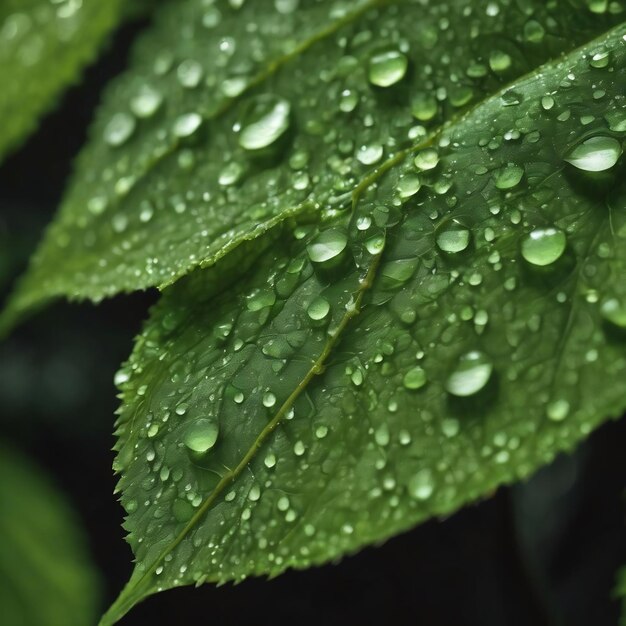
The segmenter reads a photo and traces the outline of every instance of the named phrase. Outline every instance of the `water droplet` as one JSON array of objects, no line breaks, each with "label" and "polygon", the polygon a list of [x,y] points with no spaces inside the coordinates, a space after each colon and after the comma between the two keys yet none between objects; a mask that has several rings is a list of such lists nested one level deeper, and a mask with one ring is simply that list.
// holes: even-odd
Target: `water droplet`
[{"label": "water droplet", "polygon": [[267,391],[264,395],[262,400],[263,404],[266,408],[270,408],[274,406],[276,403],[276,397],[274,393]]},{"label": "water droplet", "polygon": [[432,471],[426,468],[416,473],[409,481],[408,485],[408,489],[410,496],[420,501],[427,500],[432,495],[435,486]]},{"label": "water droplet", "polygon": [[490,53],[489,60],[489,65],[492,70],[497,73],[503,72],[510,68],[512,61],[510,55],[502,51],[498,50],[494,50]]},{"label": "water droplet", "polygon": [[616,139],[606,136],[595,136],[585,140],[568,153],[564,160],[581,170],[592,172],[598,172],[607,170],[614,166],[623,151],[620,144]]},{"label": "water droplet", "polygon": [[438,153],[435,149],[431,148],[427,148],[419,152],[414,159],[414,163],[417,168],[421,171],[425,171],[433,169],[436,167],[439,161],[439,157]]},{"label": "water droplet", "polygon": [[176,136],[180,138],[184,138],[189,137],[195,133],[202,123],[202,119],[200,115],[194,112],[183,114],[174,121],[173,131]]},{"label": "water droplet", "polygon": [[147,85],[143,85],[132,99],[130,103],[130,108],[135,115],[140,118],[146,118],[150,117],[158,110],[162,103],[163,98],[160,92]]},{"label": "water droplet", "polygon": [[382,144],[374,143],[376,144],[362,145],[356,153],[356,157],[359,162],[365,165],[372,165],[378,162],[382,158],[384,150]]},{"label": "water droplet", "polygon": [[521,252],[524,259],[531,264],[538,266],[546,266],[551,264],[561,257],[566,247],[566,236],[564,232],[556,228],[551,227],[547,228],[537,229],[528,234],[523,240],[521,246]]},{"label": "water droplet", "polygon": [[249,104],[244,114],[239,135],[239,143],[244,149],[252,151],[266,148],[279,139],[289,128],[291,107],[288,101],[272,94],[264,94],[254,98]]},{"label": "water droplet", "polygon": [[426,371],[422,368],[417,366],[412,368],[406,372],[403,378],[403,385],[408,389],[412,390],[416,390],[422,388],[426,384],[427,380]]},{"label": "water droplet", "polygon": [[135,130],[136,124],[135,118],[131,115],[127,113],[116,113],[111,119],[104,129],[104,139],[106,143],[113,147],[121,146],[123,144],[128,140]]},{"label": "water droplet", "polygon": [[626,328],[626,308],[617,298],[612,298],[605,301],[601,306],[601,313],[605,320],[620,328]]},{"label": "water droplet", "polygon": [[375,53],[370,59],[369,64],[369,79],[372,84],[384,88],[389,87],[397,83],[405,76],[408,65],[408,59],[404,54],[395,49],[389,49]]},{"label": "water droplet", "polygon": [[566,418],[569,412],[570,406],[569,402],[563,399],[559,399],[548,404],[546,410],[548,418],[554,421],[561,421]]},{"label": "water droplet", "polygon": [[196,420],[187,427],[184,436],[183,441],[188,450],[194,453],[203,454],[215,446],[219,433],[219,427],[216,421],[202,418]]},{"label": "water droplet", "polygon": [[200,63],[192,59],[186,59],[180,63],[177,69],[177,77],[182,87],[189,88],[195,88],[199,84],[203,74],[203,68]]},{"label": "water droplet", "polygon": [[337,258],[345,249],[347,245],[347,237],[345,233],[336,229],[329,229],[319,234],[307,247],[307,251],[312,262],[317,263],[325,263]]},{"label": "water droplet", "polygon": [[312,320],[317,321],[324,319],[328,314],[330,309],[330,305],[328,301],[324,298],[320,296],[316,298],[312,301],[307,309],[307,313]]},{"label": "water droplet", "polygon": [[498,189],[505,190],[515,187],[522,179],[524,172],[523,168],[514,164],[508,164],[498,171],[495,176],[495,185]]},{"label": "water droplet", "polygon": [[413,196],[419,191],[421,184],[418,176],[414,175],[406,175],[399,180],[396,186],[396,190],[402,199],[406,199]]},{"label": "water droplet", "polygon": [[470,396],[482,390],[490,379],[493,369],[493,364],[485,354],[479,351],[471,351],[461,357],[458,362],[456,368],[449,377],[446,383],[446,388],[448,392],[456,396],[463,397]]},{"label": "water droplet", "polygon": [[470,231],[462,224],[453,219],[451,222],[447,223],[443,229],[437,235],[436,241],[438,246],[442,251],[453,254],[461,252],[468,247],[470,240]]}]

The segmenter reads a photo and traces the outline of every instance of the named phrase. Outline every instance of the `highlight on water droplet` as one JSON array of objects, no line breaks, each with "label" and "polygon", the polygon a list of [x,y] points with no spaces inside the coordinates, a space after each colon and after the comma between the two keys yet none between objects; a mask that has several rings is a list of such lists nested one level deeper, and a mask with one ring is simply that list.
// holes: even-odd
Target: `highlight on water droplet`
[{"label": "highlight on water droplet", "polygon": [[291,106],[288,101],[273,94],[263,94],[256,97],[249,102],[244,114],[239,135],[239,144],[245,149],[251,151],[260,150],[269,146],[278,140],[289,128]]},{"label": "highlight on water droplet", "polygon": [[477,351],[471,351],[461,356],[455,368],[446,381],[446,390],[453,395],[460,397],[466,397],[475,394],[484,388],[492,375],[493,365],[490,359],[483,352]]},{"label": "highlight on water droplet", "polygon": [[117,147],[122,145],[128,140],[135,130],[136,124],[135,118],[130,114],[121,112],[114,115],[104,129],[104,139],[106,143],[113,147]]},{"label": "highlight on water droplet", "polygon": [[613,167],[617,162],[622,152],[622,148],[620,143],[616,138],[605,136],[594,136],[585,140],[572,149],[566,156],[564,160],[580,170],[591,172],[599,172],[607,170]]},{"label": "highlight on water droplet", "polygon": [[546,266],[552,264],[561,257],[566,248],[567,239],[565,234],[561,229],[551,227],[534,230],[524,237],[521,246],[521,252],[523,257],[528,263],[538,266]]}]

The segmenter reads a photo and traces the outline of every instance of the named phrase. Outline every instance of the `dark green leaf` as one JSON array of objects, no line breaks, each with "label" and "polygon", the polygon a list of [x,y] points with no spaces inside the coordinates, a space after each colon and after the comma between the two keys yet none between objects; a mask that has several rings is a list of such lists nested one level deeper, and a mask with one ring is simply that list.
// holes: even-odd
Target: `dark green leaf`
[{"label": "dark green leaf", "polygon": [[[323,562],[388,537],[434,515],[443,515],[505,483],[522,478],[576,443],[607,417],[620,415],[626,405],[623,383],[626,372],[626,189],[622,148],[625,134],[626,25],[622,25],[564,57],[536,69],[381,163],[351,194],[351,205],[313,225],[287,229],[250,275],[222,294],[215,285],[220,266],[194,273],[164,292],[129,362],[117,376],[123,392],[117,460],[129,539],[138,562],[132,579],[102,623],[110,624],[146,595],[172,587],[206,581],[221,582]],[[397,66],[398,56],[385,51],[382,62]],[[501,55],[492,55],[496,68],[505,63]],[[399,29],[406,20],[392,12]]]},{"label": "dark green leaf", "polygon": [[268,0],[207,4],[199,0],[174,1],[157,12],[156,25],[138,44],[130,71],[113,85],[94,125],[91,142],[79,159],[76,178],[25,279],[0,325],[7,327],[25,310],[58,296],[98,299],[118,292],[169,284],[193,268],[209,266],[243,242],[261,235],[286,217],[308,213],[332,215],[370,170],[399,149],[414,143],[435,126],[546,61],[600,34],[620,19],[621,4],[578,0],[506,2],[432,3],[382,0],[287,2]]},{"label": "dark green leaf", "polygon": [[17,146],[34,128],[40,116],[50,108],[64,88],[78,79],[81,71],[96,55],[104,39],[119,22],[121,0],[63,0],[52,2],[48,0],[4,0],[0,8],[0,115],[3,124],[0,133],[0,160],[9,151]]},{"label": "dark green leaf", "polygon": [[61,496],[27,460],[2,444],[0,450],[0,580],[0,604],[3,624],[14,626],[91,626],[94,622],[98,611],[99,580],[87,556],[81,531],[74,516]]}]

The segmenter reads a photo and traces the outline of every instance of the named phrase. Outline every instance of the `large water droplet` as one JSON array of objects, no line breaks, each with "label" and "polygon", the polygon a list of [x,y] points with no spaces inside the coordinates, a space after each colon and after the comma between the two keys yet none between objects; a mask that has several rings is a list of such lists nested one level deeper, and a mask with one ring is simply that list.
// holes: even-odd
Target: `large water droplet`
[{"label": "large water droplet", "polygon": [[444,228],[437,235],[436,241],[438,246],[442,251],[453,254],[458,253],[464,250],[468,247],[470,239],[470,231],[462,224],[454,220],[444,226]]},{"label": "large water droplet", "polygon": [[329,229],[319,234],[307,247],[307,251],[311,260],[315,263],[325,263],[339,256],[347,246],[347,237],[345,233],[336,229]]},{"label": "large water droplet", "polygon": [[566,247],[566,236],[564,232],[556,228],[551,227],[549,228],[537,229],[528,234],[523,240],[521,246],[521,252],[524,259],[531,264],[538,266],[546,266],[551,264],[561,257]]},{"label": "large water droplet", "polygon": [[183,441],[188,450],[193,453],[204,454],[214,446],[217,440],[219,433],[219,427],[217,422],[207,419],[201,418],[190,424],[186,430]]},{"label": "large water droplet", "polygon": [[377,86],[385,88],[393,85],[400,81],[405,75],[408,67],[408,59],[404,54],[394,48],[376,53],[370,58],[369,65],[369,79],[371,83]]},{"label": "large water droplet", "polygon": [[268,147],[277,140],[287,131],[290,121],[290,104],[287,100],[271,94],[263,94],[253,99],[249,104],[245,112],[239,137],[239,143],[244,149],[253,151]]},{"label": "large water droplet", "polygon": [[596,136],[585,140],[568,153],[564,160],[581,170],[592,172],[598,172],[607,170],[614,166],[621,154],[622,150],[620,143],[614,138],[606,136]]},{"label": "large water droplet", "polygon": [[464,355],[460,358],[455,369],[449,377],[446,383],[446,388],[448,392],[456,396],[463,397],[469,396],[478,392],[485,387],[491,376],[493,369],[493,364],[485,354],[479,351],[471,351]]},{"label": "large water droplet", "polygon": [[323,297],[319,296],[313,300],[307,308],[307,312],[309,316],[312,320],[317,321],[324,319],[328,314],[330,309],[330,305],[328,301]]},{"label": "large water droplet", "polygon": [[495,176],[495,185],[498,189],[505,190],[515,187],[522,179],[524,172],[523,168],[514,164],[508,164],[498,171]]}]

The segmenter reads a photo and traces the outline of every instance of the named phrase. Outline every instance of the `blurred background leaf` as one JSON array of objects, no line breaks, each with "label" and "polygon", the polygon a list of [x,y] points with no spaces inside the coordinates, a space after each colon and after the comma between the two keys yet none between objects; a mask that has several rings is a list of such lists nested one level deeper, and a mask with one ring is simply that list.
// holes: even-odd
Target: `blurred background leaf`
[{"label": "blurred background leaf", "polygon": [[3,623],[12,626],[87,626],[93,623],[99,604],[99,577],[87,554],[84,537],[78,521],[59,491],[50,483],[43,472],[5,444],[0,444],[0,563],[0,602]]}]

